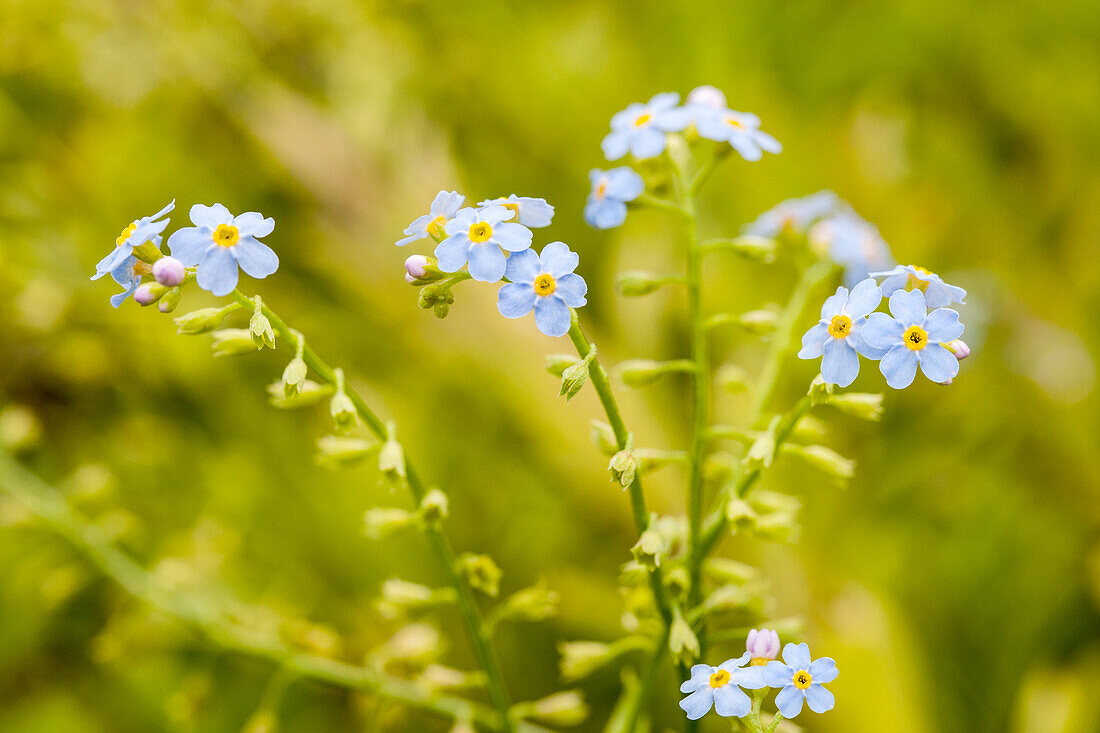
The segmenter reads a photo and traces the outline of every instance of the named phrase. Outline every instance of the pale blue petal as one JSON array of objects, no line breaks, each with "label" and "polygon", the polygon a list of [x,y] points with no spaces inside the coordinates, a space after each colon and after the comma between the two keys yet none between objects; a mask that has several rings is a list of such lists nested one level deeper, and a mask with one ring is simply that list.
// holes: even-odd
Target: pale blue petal
[{"label": "pale blue petal", "polygon": [[457,212],[455,216],[445,224],[444,229],[447,235],[464,234],[468,234],[469,229],[475,222],[479,221],[479,213],[477,209],[467,207]]},{"label": "pale blue petal", "polygon": [[519,222],[525,226],[537,228],[545,227],[550,225],[555,211],[554,207],[542,198],[524,197],[518,197],[519,207]]},{"label": "pale blue petal", "polygon": [[918,359],[913,351],[902,344],[891,349],[880,361],[880,369],[890,387],[897,389],[902,389],[910,385],[915,377],[918,364]]},{"label": "pale blue petal", "polygon": [[874,279],[867,278],[856,285],[849,295],[843,310],[844,314],[854,319],[864,317],[876,310],[880,304],[882,299],[880,287]]},{"label": "pale blue petal", "polygon": [[614,130],[607,135],[601,142],[601,148],[607,160],[616,160],[623,157],[628,151],[631,143],[631,133],[627,130]]},{"label": "pale blue petal", "polygon": [[175,205],[175,198],[172,201],[156,213],[147,218],[153,220],[159,219],[173,210]]},{"label": "pale blue petal", "polygon": [[549,336],[556,337],[562,336],[568,333],[571,323],[571,313],[569,307],[559,298],[552,296],[540,297],[535,306],[535,319],[537,328],[543,333]]},{"label": "pale blue petal", "polygon": [[627,215],[627,205],[620,201],[607,198],[601,200],[590,196],[584,210],[584,219],[591,226],[597,229],[608,229],[617,227],[623,224]]},{"label": "pale blue petal", "polygon": [[877,349],[889,349],[900,344],[906,326],[897,320],[884,313],[872,313],[860,329],[860,337],[868,345]]},{"label": "pale blue petal", "polygon": [[133,248],[128,245],[124,244],[116,247],[110,253],[99,261],[96,266],[96,274],[91,277],[92,280],[96,280],[118,268],[131,256]]},{"label": "pale blue petal", "polygon": [[560,297],[566,305],[574,308],[583,307],[586,303],[587,284],[581,276],[571,273],[556,278],[556,288],[554,295]]},{"label": "pale blue petal", "polygon": [[548,273],[557,278],[573,272],[579,263],[579,257],[576,253],[571,251],[565,243],[558,241],[547,244],[540,253],[541,272]]},{"label": "pale blue petal", "polygon": [[[882,294],[887,297],[900,290],[903,290],[908,280],[908,273],[894,274],[885,278],[881,284]],[[871,273],[872,278],[876,276],[876,273]]]},{"label": "pale blue petal", "polygon": [[626,166],[623,166],[607,171],[607,180],[606,197],[625,202],[634,200],[645,191],[645,183],[641,176],[631,168]]},{"label": "pale blue petal", "polygon": [[109,272],[112,278],[118,285],[128,286],[135,277],[134,270],[134,266],[137,261],[136,257],[130,256],[123,260],[123,262]]},{"label": "pale blue petal", "polygon": [[[839,339],[831,338],[824,344],[824,354],[821,365],[821,374],[826,383],[834,384],[840,387],[847,387],[854,381],[859,371],[859,362],[857,354],[854,348],[848,344],[846,339]],[[786,661],[794,666],[793,662],[785,657]]]},{"label": "pale blue petal", "polygon": [[493,226],[494,231],[500,222],[512,220],[514,221],[515,213],[512,209],[503,206],[495,205],[491,205],[477,209],[477,214],[474,221],[483,221]]},{"label": "pale blue petal", "polygon": [[708,714],[714,703],[714,690],[708,685],[699,689],[680,701],[679,705],[686,713],[689,720],[697,720]]},{"label": "pale blue petal", "polygon": [[236,226],[241,236],[250,235],[255,238],[263,237],[271,233],[276,225],[273,218],[264,218],[259,212],[246,212],[234,218],[233,225]]},{"label": "pale blue petal", "polygon": [[463,195],[456,192],[440,191],[435,197],[430,207],[430,211],[431,215],[429,219],[433,219],[441,215],[448,218],[453,217],[461,207],[465,199]]},{"label": "pale blue petal", "polygon": [[832,658],[824,657],[813,661],[808,670],[814,683],[828,683],[834,681],[839,675],[835,662]]},{"label": "pale blue petal", "polygon": [[728,136],[728,140],[731,145],[744,160],[751,162],[759,161],[763,157],[763,153],[750,136],[741,131],[736,131]]},{"label": "pale blue petal", "polygon": [[193,266],[197,265],[210,247],[215,246],[211,230],[205,227],[187,227],[175,231],[169,238],[167,244],[172,256],[179,260],[186,266]]},{"label": "pale blue petal", "polygon": [[764,688],[769,686],[765,679],[763,666],[751,666],[737,669],[732,672],[732,681],[742,688],[754,690]]},{"label": "pale blue petal", "polygon": [[771,687],[780,688],[792,685],[794,671],[789,666],[778,661],[770,661],[767,665],[763,667],[763,678],[767,685]]},{"label": "pale blue petal", "polygon": [[533,250],[530,249],[515,253],[508,257],[506,269],[506,277],[513,282],[520,282],[531,283],[541,273],[539,257]]},{"label": "pale blue petal", "polygon": [[518,318],[527,315],[534,308],[537,297],[531,283],[510,283],[505,285],[498,291],[498,310],[505,318]]},{"label": "pale blue petal", "polygon": [[877,360],[882,358],[897,341],[893,340],[890,347],[879,347],[869,345],[865,340],[863,333],[866,324],[866,320],[857,320],[853,326],[852,333],[846,338],[851,346],[861,355],[868,359]]},{"label": "pale blue petal", "polygon": [[801,711],[803,706],[804,696],[801,690],[792,685],[782,688],[782,690],[776,695],[775,704],[780,713],[787,719],[792,719],[798,715]]},{"label": "pale blue petal", "polygon": [[461,233],[457,233],[450,236],[437,245],[434,253],[441,271],[451,273],[459,271],[466,263],[471,242],[464,229]]},{"label": "pale blue petal", "polygon": [[615,113],[611,119],[610,124],[613,129],[633,126],[634,120],[646,109],[646,105],[636,102],[630,104],[625,108],[619,112]]},{"label": "pale blue petal", "polygon": [[242,270],[253,278],[261,279],[277,271],[279,264],[278,256],[270,247],[248,235],[243,235],[235,246],[231,248]]},{"label": "pale blue petal", "polygon": [[928,307],[935,308],[947,306],[953,303],[965,304],[966,291],[962,288],[948,284],[940,280],[930,282],[926,290],[926,299]]},{"label": "pale blue petal", "polygon": [[198,266],[197,275],[197,282],[199,287],[210,292],[219,297],[229,294],[237,285],[239,275],[237,261],[227,247],[217,246],[212,246],[203,257]]},{"label": "pale blue petal", "polygon": [[893,316],[905,326],[919,325],[923,322],[927,312],[925,304],[924,294],[918,290],[908,291],[900,290],[895,292],[890,296],[889,307]]},{"label": "pale blue petal", "polygon": [[674,107],[679,103],[680,98],[678,93],[674,92],[658,93],[652,96],[645,106],[651,112],[656,112]]},{"label": "pale blue petal", "polygon": [[233,216],[226,207],[218,203],[211,206],[197,204],[192,206],[189,213],[190,218],[193,224],[202,227],[208,227],[212,230],[221,224],[230,224],[233,220]]},{"label": "pale blue petal", "polygon": [[814,683],[805,692],[805,697],[809,708],[814,712],[819,714],[829,711],[835,706],[835,699],[832,693],[821,685]]},{"label": "pale blue petal", "polygon": [[931,342],[923,349],[916,352],[921,371],[933,382],[941,383],[954,378],[959,373],[959,363],[957,357],[940,344]]},{"label": "pale blue petal", "polygon": [[751,658],[750,654],[747,651],[740,656],[741,657],[729,659],[719,665],[718,669],[732,673],[736,670],[744,666]]},{"label": "pale blue petal", "polygon": [[697,664],[692,666],[690,673],[690,678],[681,685],[680,691],[684,693],[692,692],[704,684],[709,684],[709,678],[716,670],[711,666],[704,664]]},{"label": "pale blue petal", "polygon": [[497,282],[503,278],[506,270],[506,259],[504,254],[497,245],[489,241],[482,243],[476,243],[470,246],[468,252],[468,267],[471,277],[475,280],[486,282]]},{"label": "pale blue petal", "polygon": [[664,151],[666,143],[665,133],[649,125],[635,129],[630,142],[630,151],[637,159],[646,159],[655,157]]},{"label": "pale blue petal", "polygon": [[778,154],[782,152],[782,144],[771,135],[760,130],[754,130],[753,133],[754,142],[764,151],[774,154]]},{"label": "pale blue petal", "polygon": [[828,326],[823,323],[818,323],[806,331],[802,338],[802,347],[798,354],[799,359],[814,359],[822,356],[826,340],[831,338],[828,332]]},{"label": "pale blue petal", "polygon": [[[870,273],[870,276],[875,278],[882,277],[888,278],[900,276],[904,278],[908,276],[908,269],[904,266],[898,265],[891,268],[893,269],[882,271],[877,271]],[[883,284],[885,287],[885,280]]]},{"label": "pale blue petal", "polygon": [[509,222],[493,223],[493,233],[490,240],[509,252],[519,252],[530,248],[533,235],[529,229],[522,225]]},{"label": "pale blue petal", "polygon": [[787,643],[782,652],[782,658],[786,664],[795,670],[806,670],[811,662],[811,657],[808,645],[805,643],[796,644],[792,643]]},{"label": "pale blue petal", "polygon": [[695,126],[697,131],[703,138],[719,142],[727,141],[729,137],[729,127],[724,123],[722,114],[723,110],[709,108],[704,111],[697,112],[695,120]]},{"label": "pale blue petal", "polygon": [[751,702],[748,696],[738,687],[734,684],[727,684],[715,690],[715,712],[721,717],[743,717],[751,711]]},{"label": "pale blue petal", "polygon": [[140,279],[134,277],[130,282],[124,291],[111,296],[110,301],[111,305],[116,308],[120,307],[123,302],[133,294],[140,284]]},{"label": "pale blue petal", "polygon": [[839,286],[834,294],[825,300],[821,308],[820,314],[820,318],[825,321],[830,321],[832,317],[841,314],[844,305],[848,296],[848,291],[844,286]]},{"label": "pale blue petal", "polygon": [[692,115],[690,111],[681,107],[667,110],[655,114],[652,123],[653,126],[667,133],[673,133],[683,131],[692,121]]},{"label": "pale blue petal", "polygon": [[964,326],[959,321],[959,315],[957,311],[946,308],[938,308],[928,314],[923,323],[923,327],[927,332],[930,341],[946,343],[961,337],[964,331]]}]

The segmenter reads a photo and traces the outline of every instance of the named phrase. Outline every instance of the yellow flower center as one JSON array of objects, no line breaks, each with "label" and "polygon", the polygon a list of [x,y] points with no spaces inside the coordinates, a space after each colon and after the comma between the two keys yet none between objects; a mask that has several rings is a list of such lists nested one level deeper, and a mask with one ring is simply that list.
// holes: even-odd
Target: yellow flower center
[{"label": "yellow flower center", "polygon": [[648,123],[652,117],[652,115],[648,113],[644,113],[635,118],[634,124],[636,127],[640,127]]},{"label": "yellow flower center", "polygon": [[908,328],[903,335],[903,341],[908,349],[916,351],[924,349],[928,343],[928,335],[926,331],[919,326],[914,325]]},{"label": "yellow flower center", "polygon": [[534,281],[533,286],[537,295],[544,296],[552,294],[556,289],[556,283],[554,278],[549,274],[544,273],[539,275]]},{"label": "yellow flower center", "polygon": [[812,677],[808,671],[797,671],[793,678],[793,682],[796,687],[803,690],[808,689],[812,683]]},{"label": "yellow flower center", "polygon": [[514,214],[512,221],[518,221],[519,217],[519,207],[517,203],[504,203],[500,205],[512,211]]},{"label": "yellow flower center", "polygon": [[770,660],[766,658],[760,657],[755,657],[750,660],[750,666],[766,666]]},{"label": "yellow flower center", "polygon": [[120,235],[116,239],[116,246],[121,246],[133,234],[137,227],[137,222],[135,221],[122,231]]},{"label": "yellow flower center", "polygon": [[[907,291],[918,289],[925,292],[929,284],[928,280],[923,280],[910,273],[907,279],[906,286]],[[914,269],[923,274],[931,277],[934,273],[924,267],[914,266]]]},{"label": "yellow flower center", "polygon": [[427,233],[434,238],[440,238],[444,236],[443,228],[446,222],[446,217],[442,215],[436,217],[427,224],[426,229]]},{"label": "yellow flower center", "polygon": [[851,318],[845,315],[838,315],[833,317],[828,328],[828,332],[832,337],[840,339],[846,338],[851,332],[852,326],[852,322]]},{"label": "yellow flower center", "polygon": [[223,224],[219,224],[213,234],[213,240],[216,245],[227,247],[232,247],[239,241],[239,231],[235,226]]},{"label": "yellow flower center", "polygon": [[726,124],[737,129],[743,129],[744,127],[740,119],[732,116],[728,116],[725,118]]},{"label": "yellow flower center", "polygon": [[728,671],[720,669],[712,674],[709,679],[710,686],[715,689],[725,686],[730,680],[730,674]]},{"label": "yellow flower center", "polygon": [[469,230],[469,237],[473,242],[478,243],[485,242],[492,236],[493,232],[492,226],[486,222],[482,221],[471,226]]},{"label": "yellow flower center", "polygon": [[608,185],[607,180],[601,180],[597,186],[595,190],[595,195],[597,199],[602,199],[606,196],[606,192]]}]

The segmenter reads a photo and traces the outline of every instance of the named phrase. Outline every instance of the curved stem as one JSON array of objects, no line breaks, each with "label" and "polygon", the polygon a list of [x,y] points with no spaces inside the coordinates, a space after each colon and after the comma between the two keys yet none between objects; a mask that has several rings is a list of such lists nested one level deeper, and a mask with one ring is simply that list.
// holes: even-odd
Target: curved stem
[{"label": "curved stem", "polygon": [[[510,702],[500,666],[495,655],[473,591],[456,566],[456,555],[447,536],[439,525],[428,523],[425,529],[429,542],[450,582],[457,592],[458,605],[480,667],[486,672],[488,694],[501,719],[500,729],[508,733],[513,729],[509,716]],[[289,328],[284,321],[267,306],[263,304],[262,311],[276,332],[294,349],[302,349],[302,359],[323,381],[336,385],[336,371],[328,364],[307,344],[302,343],[297,332]],[[391,437],[386,425],[353,388],[345,386],[345,392],[368,428],[381,442]],[[420,504],[428,490],[406,456],[406,482],[415,504]],[[252,299],[235,289],[231,295],[238,302],[246,306],[253,303]]]},{"label": "curved stem", "polygon": [[486,730],[504,731],[497,711],[482,705],[458,698],[435,694],[410,682],[367,668],[316,655],[300,653],[288,647],[276,636],[267,635],[229,620],[217,608],[197,601],[165,587],[127,555],[113,546],[107,536],[97,527],[82,520],[66,501],[61,493],[21,466],[4,451],[0,451],[0,487],[27,507],[49,529],[67,541],[89,562],[132,596],[190,628],[219,647],[270,662],[285,674],[367,692],[422,711],[453,719],[472,720]]}]

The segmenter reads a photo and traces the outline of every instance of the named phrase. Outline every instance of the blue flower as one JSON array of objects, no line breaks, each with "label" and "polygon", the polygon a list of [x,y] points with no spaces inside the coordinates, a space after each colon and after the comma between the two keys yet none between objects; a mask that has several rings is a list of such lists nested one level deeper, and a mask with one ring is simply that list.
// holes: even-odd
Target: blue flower
[{"label": "blue flower", "polygon": [[945,346],[962,335],[965,327],[959,322],[959,314],[951,309],[939,308],[927,313],[925,295],[919,290],[898,290],[890,296],[889,305],[893,318],[883,313],[872,313],[863,329],[862,336],[870,346],[887,351],[880,361],[880,369],[891,387],[899,389],[909,386],[913,381],[918,365],[923,373],[933,382],[942,383],[955,377],[959,370],[958,358]]},{"label": "blue flower", "polygon": [[456,192],[440,191],[433,200],[428,213],[417,218],[402,232],[407,236],[396,242],[396,246],[404,246],[412,242],[431,237],[440,240],[444,238],[444,228],[446,224],[460,209],[465,199],[463,195]]},{"label": "blue flower", "polygon": [[160,246],[161,239],[160,235],[169,223],[169,219],[157,220],[174,210],[174,200],[155,214],[134,221],[117,237],[115,249],[101,260],[96,266],[96,273],[91,279],[96,280],[108,273],[112,273],[122,267],[124,263],[132,254],[134,249],[150,241],[156,246]]},{"label": "blue flower", "polygon": [[771,238],[775,238],[785,231],[790,230],[800,234],[806,232],[813,223],[842,209],[844,205],[836,194],[827,189],[804,197],[785,200],[762,214],[743,229],[743,234]]},{"label": "blue flower", "polygon": [[570,250],[567,245],[559,241],[546,244],[540,256],[530,249],[511,255],[507,261],[507,278],[512,281],[501,288],[498,295],[498,311],[507,318],[520,318],[534,310],[536,326],[544,334],[555,337],[566,335],[571,325],[571,309],[586,305],[587,286],[582,277],[573,273],[579,262],[579,256]]},{"label": "blue flower", "polygon": [[846,388],[854,381],[859,371],[858,353],[873,359],[881,357],[883,353],[867,344],[862,334],[867,322],[867,316],[879,306],[882,298],[880,289],[875,280],[866,278],[850,292],[842,286],[822,304],[820,321],[804,334],[798,357],[804,359],[822,358],[821,373],[825,382]]},{"label": "blue flower", "polygon": [[775,700],[779,712],[787,719],[794,718],[801,712],[804,700],[814,713],[825,713],[835,706],[834,695],[822,686],[836,679],[838,672],[834,660],[826,657],[812,661],[807,643],[785,645],[783,652],[783,662],[771,661],[763,669],[763,680],[769,687],[782,688]]},{"label": "blue flower", "polygon": [[763,667],[756,666],[744,667],[751,655],[747,652],[740,657],[728,660],[717,667],[701,664],[694,665],[691,669],[691,677],[680,686],[680,692],[691,693],[678,703],[690,720],[698,720],[713,708],[718,715],[724,717],[745,717],[751,710],[751,700],[741,689],[761,689],[767,686],[763,678]]},{"label": "blue flower", "polygon": [[759,129],[761,119],[753,114],[733,111],[725,107],[715,107],[708,104],[697,103],[689,107],[695,127],[701,137],[719,142],[728,142],[746,161],[757,161],[763,157],[763,152],[778,153],[782,151],[782,146],[775,138]]},{"label": "blue flower", "polygon": [[617,160],[629,152],[637,159],[653,158],[663,152],[666,145],[666,133],[683,131],[690,123],[690,114],[685,108],[677,107],[680,95],[671,92],[655,94],[646,104],[634,103],[614,115],[611,120],[612,131],[603,139],[601,146],[607,160]]},{"label": "blue flower", "polygon": [[167,242],[172,254],[186,266],[197,266],[197,282],[200,287],[218,296],[228,295],[236,287],[239,275],[238,267],[254,278],[261,279],[275,272],[279,265],[279,258],[269,247],[257,239],[273,232],[275,224],[273,219],[264,217],[256,212],[248,212],[235,217],[221,203],[210,206],[196,204],[189,210],[190,219],[196,226],[183,228],[173,233]]},{"label": "blue flower", "polygon": [[505,275],[506,259],[503,250],[510,252],[521,252],[530,248],[533,233],[521,224],[505,221],[513,216],[515,212],[501,206],[492,206],[479,209],[463,208],[444,226],[447,237],[436,247],[435,252],[440,270],[449,273],[458,272],[468,262],[470,275],[475,280],[486,282],[497,282]]},{"label": "blue flower", "polygon": [[624,166],[605,171],[593,168],[589,173],[591,188],[584,210],[584,219],[591,226],[598,229],[607,229],[620,226],[625,220],[627,212],[626,202],[635,200],[645,189],[644,181],[633,169]]},{"label": "blue flower", "polygon": [[947,284],[937,275],[922,267],[912,265],[900,266],[888,271],[870,273],[874,277],[886,277],[881,285],[884,295],[889,296],[901,289],[923,290],[928,308],[938,308],[947,306],[953,303],[965,304],[966,292],[963,288]]},{"label": "blue flower", "polygon": [[549,226],[555,211],[553,206],[544,199],[531,197],[520,197],[512,194],[506,198],[500,198],[482,201],[478,203],[478,207],[497,206],[502,206],[513,211],[515,215],[513,221],[530,228],[536,228]]},{"label": "blue flower", "polygon": [[868,277],[871,271],[893,266],[893,261],[889,248],[876,227],[863,219],[853,211],[846,209],[829,218],[820,221],[813,225],[808,234],[810,244],[844,268],[844,284],[850,287]]},{"label": "blue flower", "polygon": [[124,286],[124,291],[111,296],[109,301],[113,307],[118,308],[127,298],[131,297],[140,285],[143,272],[149,272],[151,268],[145,263],[140,261],[135,257],[131,255],[124,260],[122,264],[110,272],[111,277],[120,285]]}]

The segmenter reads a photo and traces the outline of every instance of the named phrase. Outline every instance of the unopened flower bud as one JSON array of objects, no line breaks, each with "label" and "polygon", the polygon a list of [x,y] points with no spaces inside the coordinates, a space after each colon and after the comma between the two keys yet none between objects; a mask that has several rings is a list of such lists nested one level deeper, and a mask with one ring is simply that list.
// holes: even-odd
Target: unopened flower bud
[{"label": "unopened flower bud", "polygon": [[686,665],[692,664],[700,656],[700,647],[698,639],[687,622],[680,613],[676,613],[670,628],[669,639],[669,648],[674,658]]},{"label": "unopened flower bud", "polygon": [[820,445],[805,445],[789,444],[784,447],[786,451],[802,457],[807,463],[820,470],[839,479],[849,479],[854,475],[855,467],[855,462],[842,456],[831,449]]},{"label": "unopened flower bud", "polygon": [[969,356],[971,352],[970,347],[963,341],[958,339],[943,345],[956,357],[957,360],[961,361]]},{"label": "unopened flower bud", "polygon": [[392,436],[383,444],[379,453],[379,471],[392,481],[406,478],[406,466],[403,448],[399,442]]},{"label": "unopened flower bud", "polygon": [[668,552],[668,539],[655,529],[651,527],[643,532],[636,543],[631,549],[635,561],[652,571],[657,569]]},{"label": "unopened flower bud", "polygon": [[270,403],[275,407],[281,409],[289,409],[314,406],[334,393],[334,387],[329,384],[319,384],[306,378],[299,387],[295,394],[288,395],[282,382],[277,382],[268,386],[267,390],[270,397]]},{"label": "unopened flower bud", "polygon": [[219,326],[226,315],[240,308],[238,304],[234,303],[221,308],[212,307],[199,309],[185,314],[173,320],[177,326],[178,333],[186,335],[195,335],[212,331]]},{"label": "unopened flower bud", "polygon": [[134,292],[133,298],[139,305],[146,306],[153,304],[158,300],[167,292],[167,288],[157,283],[142,283]]},{"label": "unopened flower bud", "polygon": [[760,309],[744,313],[738,318],[738,322],[747,332],[757,335],[766,335],[772,333],[776,328],[778,321],[778,315],[776,311],[771,309]]},{"label": "unopened flower bud", "polygon": [[588,361],[581,360],[563,370],[562,375],[562,380],[559,392],[559,396],[565,396],[568,402],[582,389],[588,378],[589,373],[588,368]]},{"label": "unopened flower bud", "polygon": [[744,531],[755,526],[757,515],[754,509],[745,500],[735,497],[727,501],[725,509],[727,519],[731,527],[735,531]]},{"label": "unopened flower bud", "polygon": [[377,540],[386,538],[398,531],[412,525],[416,519],[416,515],[403,509],[379,507],[366,510],[364,514],[364,531],[369,538]]},{"label": "unopened flower bud", "polygon": [[249,329],[252,339],[255,344],[257,349],[261,349],[265,346],[275,349],[275,334],[272,326],[268,318],[257,308],[250,320]]},{"label": "unopened flower bud", "polygon": [[781,649],[779,635],[774,629],[753,629],[749,632],[746,643],[746,648],[751,656],[750,665],[763,666],[769,661],[776,659]]},{"label": "unopened flower bud", "polygon": [[664,578],[666,586],[674,598],[684,598],[690,588],[690,576],[686,568],[681,566],[677,566],[667,573]]},{"label": "unopened flower bud", "polygon": [[691,105],[696,104],[721,109],[725,108],[727,104],[726,98],[723,92],[715,87],[710,85],[703,85],[693,89],[688,95],[685,101],[686,105]]},{"label": "unopened flower bud", "polygon": [[571,727],[579,725],[588,717],[589,709],[580,693],[576,691],[563,691],[530,703],[530,707],[524,710],[524,717],[549,725],[557,727]]},{"label": "unopened flower bud", "polygon": [[616,278],[616,287],[623,296],[634,297],[648,295],[661,287],[677,279],[642,271],[628,271],[619,274]]},{"label": "unopened flower bud", "polygon": [[559,597],[556,592],[546,587],[545,583],[541,582],[539,584],[520,590],[508,598],[501,612],[501,618],[514,618],[532,622],[542,621],[552,616],[557,612]]},{"label": "unopened flower bud", "polygon": [[832,396],[829,400],[829,404],[850,415],[862,419],[876,421],[881,419],[883,412],[883,395],[867,393],[839,393]]},{"label": "unopened flower bud", "polygon": [[638,467],[638,463],[637,458],[633,450],[628,447],[627,449],[617,452],[611,459],[608,466],[608,471],[612,480],[618,482],[625,489],[633,483]]},{"label": "unopened flower bud", "polygon": [[285,368],[282,377],[282,383],[285,396],[291,396],[298,393],[306,380],[308,373],[308,368],[301,356],[297,356],[289,362]]},{"label": "unopened flower bud", "polygon": [[404,627],[395,633],[381,648],[376,651],[381,658],[388,660],[400,660],[412,663],[421,663],[425,664],[433,661],[441,650],[441,637],[439,631],[432,626],[422,623],[415,623]]},{"label": "unopened flower bud", "polygon": [[427,257],[420,255],[412,255],[406,259],[404,264],[406,272],[405,278],[408,283],[412,284],[427,275],[426,267],[428,263]]},{"label": "unopened flower bud", "polygon": [[449,514],[449,502],[447,497],[442,491],[437,488],[433,488],[424,497],[420,504],[419,512],[424,522],[430,526],[435,525],[447,518]]},{"label": "unopened flower bud", "polygon": [[173,287],[166,292],[161,298],[158,303],[158,310],[165,314],[173,312],[182,300],[182,294],[179,287]]},{"label": "unopened flower bud", "polygon": [[564,680],[571,681],[586,677],[611,662],[616,657],[615,650],[611,645],[605,643],[592,641],[577,641],[573,642],[561,642],[557,645],[560,656],[559,667]]},{"label": "unopened flower bud", "polygon": [[255,352],[257,349],[249,331],[245,329],[220,329],[212,333],[213,340],[214,356],[220,356],[237,355]]},{"label": "unopened flower bud", "polygon": [[627,360],[619,364],[616,370],[619,378],[625,385],[636,388],[655,383],[666,370],[663,362],[641,359]]},{"label": "unopened flower bud", "polygon": [[182,284],[186,276],[186,269],[182,262],[176,258],[171,256],[166,256],[157,260],[152,266],[152,274],[156,282],[167,287],[174,287]]},{"label": "unopened flower bud", "polygon": [[953,378],[948,378],[947,380],[937,383],[943,386],[951,386],[953,383]]},{"label": "unopened flower bud", "polygon": [[318,453],[317,458],[318,463],[332,467],[342,467],[354,465],[361,461],[379,448],[377,443],[363,439],[332,435],[320,437],[317,442]]},{"label": "unopened flower bud", "polygon": [[456,560],[457,569],[462,573],[470,587],[480,591],[491,597],[496,597],[499,593],[499,586],[502,575],[502,571],[492,558],[486,555],[479,555],[471,553],[465,553]]}]

